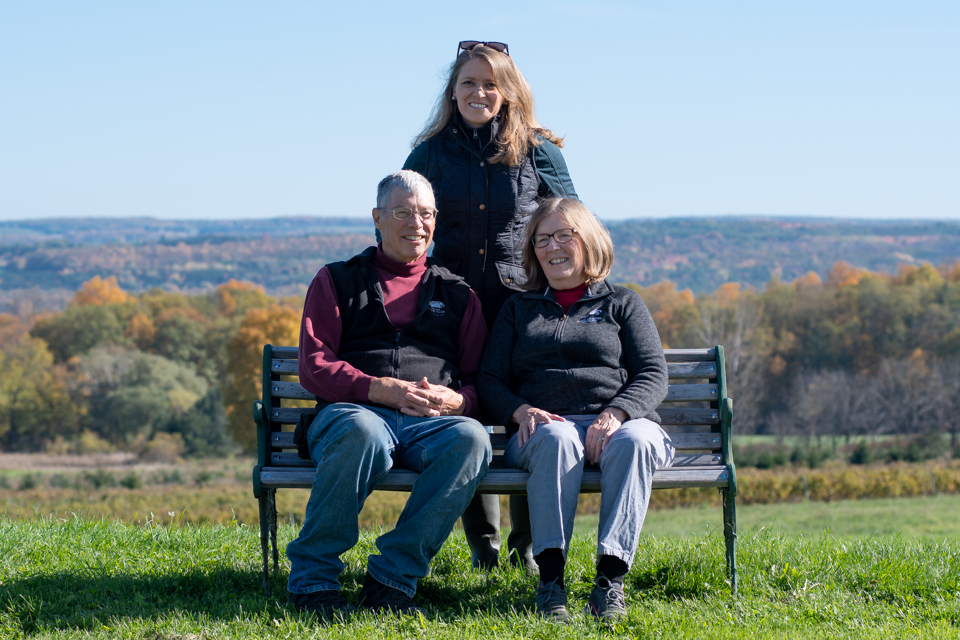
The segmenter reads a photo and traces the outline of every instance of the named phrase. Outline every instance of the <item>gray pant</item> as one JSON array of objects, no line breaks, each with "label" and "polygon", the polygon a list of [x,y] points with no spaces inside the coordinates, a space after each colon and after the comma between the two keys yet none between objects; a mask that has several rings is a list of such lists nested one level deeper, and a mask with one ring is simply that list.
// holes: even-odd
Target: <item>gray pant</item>
[{"label": "gray pant", "polygon": [[[560,548],[566,557],[571,540],[581,480],[586,461],[584,443],[587,429],[596,416],[565,416],[565,420],[541,424],[521,450],[517,443],[517,433],[509,439],[505,452],[506,466],[527,470],[531,474],[527,484],[534,556],[549,548]],[[626,421],[611,437],[600,458],[601,480],[601,501],[597,555],[612,555],[631,565],[635,553],[650,497],[653,473],[659,468],[670,466],[674,460],[675,450],[668,436],[658,424],[646,419]]]}]

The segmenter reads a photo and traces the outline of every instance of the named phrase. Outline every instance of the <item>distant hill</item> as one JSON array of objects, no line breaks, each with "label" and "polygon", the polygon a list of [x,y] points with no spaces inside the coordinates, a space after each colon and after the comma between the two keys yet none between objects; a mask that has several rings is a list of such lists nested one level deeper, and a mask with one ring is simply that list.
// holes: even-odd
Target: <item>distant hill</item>
[{"label": "distant hill", "polygon": [[[126,290],[139,291],[155,287],[191,292],[206,290],[232,278],[257,282],[273,295],[301,295],[318,269],[327,262],[347,258],[374,241],[369,218],[303,218],[262,220],[212,221],[170,221],[147,219],[73,219],[0,222],[0,311],[22,310],[24,303],[36,310],[59,308],[82,283],[95,275],[115,275]],[[938,265],[960,259],[960,222],[924,221],[869,221],[740,217],[641,219],[607,222],[615,243],[617,257],[612,280],[647,285],[667,279],[700,295],[732,280],[760,288],[774,276],[788,282],[812,270],[823,276],[838,259],[874,271],[895,272],[899,265],[926,261]]]}]

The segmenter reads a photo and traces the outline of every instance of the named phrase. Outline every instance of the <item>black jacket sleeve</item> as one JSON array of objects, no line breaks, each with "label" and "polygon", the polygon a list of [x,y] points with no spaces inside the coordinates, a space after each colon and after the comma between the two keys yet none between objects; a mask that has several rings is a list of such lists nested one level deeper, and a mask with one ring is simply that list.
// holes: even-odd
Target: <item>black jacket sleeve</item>
[{"label": "black jacket sleeve", "polygon": [[517,408],[527,402],[513,393],[513,378],[512,357],[518,334],[515,325],[515,308],[514,299],[510,297],[504,305],[496,320],[486,346],[476,384],[481,407],[485,414],[500,425],[507,426]]}]

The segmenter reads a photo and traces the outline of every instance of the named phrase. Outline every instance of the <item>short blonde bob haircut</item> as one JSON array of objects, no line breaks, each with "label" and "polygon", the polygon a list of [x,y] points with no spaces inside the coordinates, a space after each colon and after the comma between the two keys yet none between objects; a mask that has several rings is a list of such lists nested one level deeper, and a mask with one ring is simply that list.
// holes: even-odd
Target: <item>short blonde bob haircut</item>
[{"label": "short blonde bob haircut", "polygon": [[497,152],[489,161],[510,166],[519,165],[532,147],[538,147],[544,138],[563,148],[563,140],[550,130],[541,127],[535,115],[533,96],[530,87],[510,56],[485,46],[481,45],[461,53],[452,65],[444,87],[441,92],[430,119],[425,128],[414,140],[413,147],[444,132],[453,120],[458,109],[455,97],[455,87],[464,66],[469,62],[476,59],[486,62],[490,65],[497,88],[504,100],[499,110],[500,121],[497,142]]},{"label": "short blonde bob haircut", "polygon": [[581,242],[584,252],[584,279],[587,284],[592,284],[603,280],[610,274],[614,258],[613,244],[609,232],[587,207],[578,200],[569,198],[550,198],[544,200],[533,213],[525,229],[522,256],[523,265],[527,280],[523,287],[527,290],[535,291],[543,289],[548,283],[532,243],[532,237],[536,234],[539,223],[549,215],[556,213],[575,231],[576,241]]}]

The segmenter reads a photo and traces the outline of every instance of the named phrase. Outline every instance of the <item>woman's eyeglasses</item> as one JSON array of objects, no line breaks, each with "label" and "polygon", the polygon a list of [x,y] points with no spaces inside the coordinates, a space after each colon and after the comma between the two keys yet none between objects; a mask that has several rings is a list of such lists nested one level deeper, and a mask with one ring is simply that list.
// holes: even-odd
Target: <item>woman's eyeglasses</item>
[{"label": "woman's eyeglasses", "polygon": [[495,42],[488,42],[467,40],[459,42],[457,53],[458,58],[462,51],[469,51],[481,45],[488,47],[509,56],[509,51],[507,43]]},{"label": "woman's eyeglasses", "polygon": [[428,221],[435,219],[437,211],[429,209],[422,209],[418,211],[403,207],[392,209],[379,209],[382,211],[388,212],[396,219],[401,221],[408,220],[414,213],[418,214],[421,220]]},{"label": "woman's eyeglasses", "polygon": [[552,234],[536,234],[532,236],[531,241],[532,245],[536,248],[543,248],[547,246],[551,237],[559,244],[564,244],[568,243],[575,238],[576,230],[571,228],[557,230]]}]

